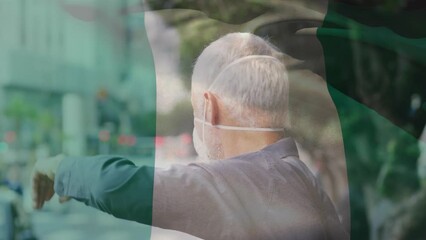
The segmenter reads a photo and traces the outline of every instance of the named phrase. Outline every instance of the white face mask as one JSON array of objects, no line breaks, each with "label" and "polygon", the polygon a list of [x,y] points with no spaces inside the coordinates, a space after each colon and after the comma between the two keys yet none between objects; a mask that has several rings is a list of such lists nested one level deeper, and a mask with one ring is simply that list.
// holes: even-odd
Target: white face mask
[{"label": "white face mask", "polygon": [[194,128],[193,135],[194,147],[196,151],[200,158],[205,159],[210,159],[208,150],[206,146],[205,135],[205,126],[213,127],[219,129],[226,130],[241,131],[245,131],[268,132],[283,132],[285,128],[268,128],[246,127],[233,126],[219,125],[214,125],[209,122],[206,122],[206,103],[205,103],[203,112],[203,119],[200,119],[196,117],[195,116],[194,120],[202,124],[202,141],[200,138],[197,131],[195,125]]},{"label": "white face mask", "polygon": [[206,160],[208,159],[208,155],[206,146],[205,145],[201,140],[197,131],[195,127],[194,126],[193,135],[193,141],[195,150],[201,160]]}]

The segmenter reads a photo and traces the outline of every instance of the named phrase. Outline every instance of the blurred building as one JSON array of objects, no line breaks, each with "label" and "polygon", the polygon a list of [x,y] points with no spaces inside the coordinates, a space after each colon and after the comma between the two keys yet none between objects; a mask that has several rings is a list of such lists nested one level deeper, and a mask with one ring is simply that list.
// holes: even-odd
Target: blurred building
[{"label": "blurred building", "polygon": [[[86,150],[87,136],[95,136],[107,121],[111,121],[117,131],[122,128],[127,132],[131,131],[129,120],[131,113],[130,106],[136,111],[155,111],[155,81],[144,81],[145,85],[140,85],[144,78],[155,78],[152,65],[152,58],[144,28],[143,16],[128,17],[120,15],[120,8],[127,5],[127,1],[111,1],[89,0],[85,1],[17,0],[0,0],[0,137],[11,130],[17,133],[17,144],[22,149],[27,149],[39,143],[46,143],[57,152],[65,151],[71,154],[83,154]],[[73,5],[78,2],[83,3],[87,9]],[[104,101],[108,102],[107,106],[100,107]],[[22,106],[28,111],[20,110],[18,106]],[[99,99],[103,92],[106,98]],[[111,115],[115,119],[107,119]]]}]

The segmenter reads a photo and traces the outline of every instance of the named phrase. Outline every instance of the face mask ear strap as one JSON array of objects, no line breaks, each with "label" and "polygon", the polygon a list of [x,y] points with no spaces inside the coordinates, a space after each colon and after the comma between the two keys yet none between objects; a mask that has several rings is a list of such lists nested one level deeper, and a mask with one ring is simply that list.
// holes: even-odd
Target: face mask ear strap
[{"label": "face mask ear strap", "polygon": [[204,104],[203,117],[202,136],[202,140],[204,145],[205,143],[205,130],[206,118],[207,110],[206,112],[207,108],[206,110],[207,106],[207,102],[205,98],[204,100]]}]

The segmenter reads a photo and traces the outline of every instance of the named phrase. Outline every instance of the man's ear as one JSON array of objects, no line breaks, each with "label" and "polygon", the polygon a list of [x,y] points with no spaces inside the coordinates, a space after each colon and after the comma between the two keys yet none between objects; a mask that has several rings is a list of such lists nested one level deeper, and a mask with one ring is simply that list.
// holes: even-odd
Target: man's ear
[{"label": "man's ear", "polygon": [[206,92],[205,91],[204,96],[206,111],[206,121],[211,123],[213,125],[217,125],[219,122],[219,109],[218,100],[216,96],[212,93],[210,92]]}]

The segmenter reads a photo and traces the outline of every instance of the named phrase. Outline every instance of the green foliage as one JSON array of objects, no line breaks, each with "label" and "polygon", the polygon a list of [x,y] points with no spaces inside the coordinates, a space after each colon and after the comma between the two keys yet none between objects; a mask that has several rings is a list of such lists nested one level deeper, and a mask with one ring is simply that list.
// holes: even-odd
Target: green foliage
[{"label": "green foliage", "polygon": [[419,186],[419,182],[417,176],[417,160],[419,155],[418,140],[405,131],[370,109],[359,103],[347,97],[330,87],[332,96],[337,106],[341,123],[344,140],[348,172],[350,180],[350,184],[355,186],[372,185],[385,197],[389,197],[394,199],[408,196],[418,190]]},{"label": "green foliage", "polygon": [[40,143],[46,141],[46,138],[52,137],[55,135],[60,135],[60,129],[58,126],[58,122],[53,113],[49,110],[45,109],[41,106],[38,106],[20,94],[16,94],[12,96],[4,109],[4,114],[13,124],[12,129],[6,129],[16,131],[18,136],[22,130],[23,123],[28,124],[34,128],[34,131],[32,135],[32,140],[37,143]]},{"label": "green foliage", "polygon": [[240,24],[250,20],[266,12],[270,11],[272,7],[271,4],[274,1],[244,0],[237,1],[233,0],[223,0],[219,1],[203,0],[147,0],[148,3],[151,9],[156,10],[173,8],[174,9],[190,9],[202,11],[210,18],[217,19],[223,22],[235,24]]},{"label": "green foliage", "polygon": [[215,1],[203,0],[199,1],[191,0],[149,0],[148,3],[151,9],[155,10],[170,9],[176,9],[176,11],[160,13],[167,22],[177,28],[180,35],[181,44],[180,47],[181,58],[180,65],[185,87],[189,89],[191,82],[191,74],[193,69],[193,65],[196,59],[205,47],[210,43],[228,32],[239,31],[238,26],[251,20],[265,13],[273,11],[273,1],[244,0],[240,1],[227,0],[221,1]]},{"label": "green foliage", "polygon": [[417,176],[417,160],[420,153],[417,140],[408,134],[401,131],[398,131],[394,137],[388,139],[386,146],[386,152],[389,158],[384,161],[377,180],[377,186],[380,192],[385,196],[395,199],[403,198],[412,194],[419,188],[419,184]]},{"label": "green foliage", "polygon": [[35,119],[36,117],[36,111],[35,107],[23,98],[22,96],[18,95],[14,95],[10,100],[10,101],[5,108],[4,111],[5,116],[9,118],[13,119],[16,121],[21,121],[25,119]]},{"label": "green foliage", "polygon": [[186,25],[179,28],[180,33],[182,42],[180,48],[181,57],[180,66],[182,73],[184,77],[184,84],[187,89],[190,89],[191,83],[191,76],[195,60],[201,53],[204,48],[207,44],[211,42],[220,36],[220,28],[221,26],[219,22],[209,19],[200,19],[191,22]]},{"label": "green foliage", "polygon": [[425,76],[422,68],[424,64],[425,55],[420,53],[422,49],[419,39],[408,38],[402,36],[408,32],[401,30],[401,26],[406,26],[413,20],[405,15],[396,15],[392,18],[385,14],[375,11],[363,11],[359,8],[336,4],[330,6],[328,14],[322,27],[318,31],[318,36],[323,46],[326,65],[327,79],[330,91],[339,113],[344,140],[350,184],[360,186],[367,185],[374,186],[382,196],[392,198],[407,197],[414,193],[419,187],[417,176],[417,162],[419,151],[416,137],[424,126],[420,115],[416,116],[411,111],[410,100],[413,94],[421,92],[425,85],[419,79]]}]

